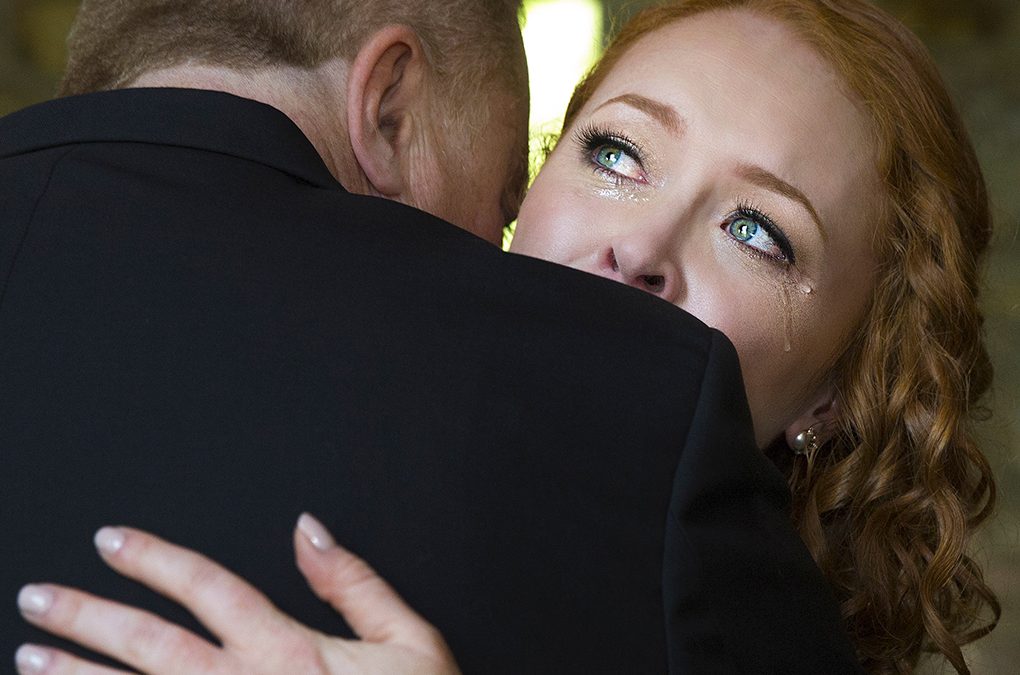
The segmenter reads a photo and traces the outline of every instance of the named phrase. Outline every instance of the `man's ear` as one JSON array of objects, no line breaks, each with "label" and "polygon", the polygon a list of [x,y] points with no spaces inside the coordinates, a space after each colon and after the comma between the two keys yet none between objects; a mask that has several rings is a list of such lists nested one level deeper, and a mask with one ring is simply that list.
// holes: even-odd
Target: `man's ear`
[{"label": "man's ear", "polygon": [[347,121],[351,144],[357,162],[373,189],[381,196],[397,199],[409,192],[404,162],[412,136],[415,117],[412,113],[426,95],[426,77],[428,66],[420,40],[411,28],[401,25],[385,26],[372,35],[358,52],[348,73],[347,90]]},{"label": "man's ear", "polygon": [[832,438],[837,428],[836,423],[841,413],[839,404],[836,399],[834,386],[830,384],[823,387],[818,396],[813,399],[809,405],[805,407],[804,412],[788,426],[785,432],[785,439],[789,448],[796,448],[794,442],[797,436],[810,428],[814,431],[817,444],[821,445]]}]

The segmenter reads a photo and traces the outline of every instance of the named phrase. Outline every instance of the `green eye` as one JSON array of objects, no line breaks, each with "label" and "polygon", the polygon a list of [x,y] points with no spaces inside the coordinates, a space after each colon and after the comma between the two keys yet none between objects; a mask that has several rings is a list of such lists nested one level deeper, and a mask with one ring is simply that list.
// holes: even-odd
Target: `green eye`
[{"label": "green eye", "polygon": [[579,132],[578,140],[583,153],[583,163],[592,169],[601,180],[610,182],[619,186],[628,185],[643,185],[648,183],[640,157],[641,153],[637,146],[623,138],[618,138],[613,134],[589,128]]},{"label": "green eye", "polygon": [[623,151],[618,147],[606,145],[598,149],[595,155],[595,161],[600,165],[608,169],[613,169],[619,162],[623,155]]},{"label": "green eye", "polygon": [[763,256],[785,266],[795,265],[794,250],[785,234],[768,215],[750,206],[743,205],[724,219],[720,226],[726,236],[738,242],[745,251],[759,256]]},{"label": "green eye", "polygon": [[749,241],[758,233],[759,225],[751,219],[745,218],[736,218],[730,223],[729,228],[730,234],[736,239],[743,242]]}]

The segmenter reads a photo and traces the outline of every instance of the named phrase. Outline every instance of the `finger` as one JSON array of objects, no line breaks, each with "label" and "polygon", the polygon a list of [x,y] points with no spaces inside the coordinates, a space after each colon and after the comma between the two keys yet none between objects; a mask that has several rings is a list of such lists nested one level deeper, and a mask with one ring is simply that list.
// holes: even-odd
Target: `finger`
[{"label": "finger", "polygon": [[308,514],[303,514],[299,519],[295,534],[295,547],[297,563],[313,591],[340,613],[359,637],[368,642],[384,642],[403,645],[421,651],[446,650],[445,644],[438,631],[407,605],[390,585],[381,578],[365,561],[337,545],[324,526]]},{"label": "finger", "polygon": [[290,623],[263,594],[237,576],[211,560],[191,550],[175,545],[143,531],[126,528],[102,528],[96,535],[96,545],[107,564],[123,575],[136,580],[181,604],[227,646],[263,646]]},{"label": "finger", "polygon": [[217,649],[197,636],[150,613],[106,600],[74,589],[53,585],[31,585],[23,588],[17,598],[23,617],[35,626],[148,673],[189,672],[209,671],[219,656]]},{"label": "finger", "polygon": [[127,671],[118,670],[94,664],[59,650],[33,645],[22,645],[15,654],[15,663],[19,675],[130,675]]}]

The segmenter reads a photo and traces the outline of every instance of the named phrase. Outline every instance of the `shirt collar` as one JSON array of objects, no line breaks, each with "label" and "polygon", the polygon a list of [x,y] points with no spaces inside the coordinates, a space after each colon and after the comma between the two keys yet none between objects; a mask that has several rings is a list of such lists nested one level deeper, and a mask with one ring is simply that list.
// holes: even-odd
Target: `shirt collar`
[{"label": "shirt collar", "polygon": [[133,142],[194,148],[225,154],[269,165],[316,186],[332,189],[342,189],[325,165],[312,144],[296,125],[281,111],[256,101],[217,91],[170,88],[113,90],[57,99],[27,108],[0,119],[0,157],[67,145],[94,142]]}]

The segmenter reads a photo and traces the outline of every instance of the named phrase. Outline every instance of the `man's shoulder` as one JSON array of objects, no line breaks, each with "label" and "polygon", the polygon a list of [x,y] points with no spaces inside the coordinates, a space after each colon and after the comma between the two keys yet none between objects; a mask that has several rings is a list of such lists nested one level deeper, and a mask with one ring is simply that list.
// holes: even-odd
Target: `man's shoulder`
[{"label": "man's shoulder", "polygon": [[541,259],[506,252],[445,221],[414,208],[385,199],[354,194],[321,192],[304,200],[307,218],[316,223],[332,223],[344,249],[361,251],[365,259],[381,261],[391,272],[398,266],[409,279],[418,279],[417,287],[408,288],[407,293],[430,293],[439,288],[454,294],[479,313],[506,311],[527,319],[517,324],[522,327],[539,318],[570,326],[590,340],[613,334],[633,347],[678,343],[706,354],[721,344],[729,345],[724,336],[684,310],[644,292],[610,280]]},{"label": "man's shoulder", "polygon": [[[419,315],[428,312],[434,317],[469,333],[502,333],[509,338],[500,345],[548,343],[545,351],[601,353],[600,360],[630,368],[659,367],[693,373],[719,337],[690,314],[635,289],[544,261],[504,253],[480,239],[422,211],[386,199],[350,194],[334,181],[309,143],[282,113],[258,103],[219,93],[184,90],[138,90],[111,92],[52,102],[1,121],[4,129],[21,131],[7,135],[0,155],[13,160],[39,155],[32,190],[19,190],[22,218],[26,223],[44,189],[53,206],[45,211],[55,224],[73,221],[84,236],[94,227],[93,243],[102,238],[131,238],[134,250],[145,250],[153,260],[214,247],[226,267],[272,256],[275,278],[323,276],[313,284],[290,283],[289,292],[344,296],[343,307],[376,305],[379,313]],[[23,234],[12,209],[4,224],[13,246]],[[57,173],[44,169],[70,155],[76,161]],[[311,303],[330,304],[320,296]]]}]

